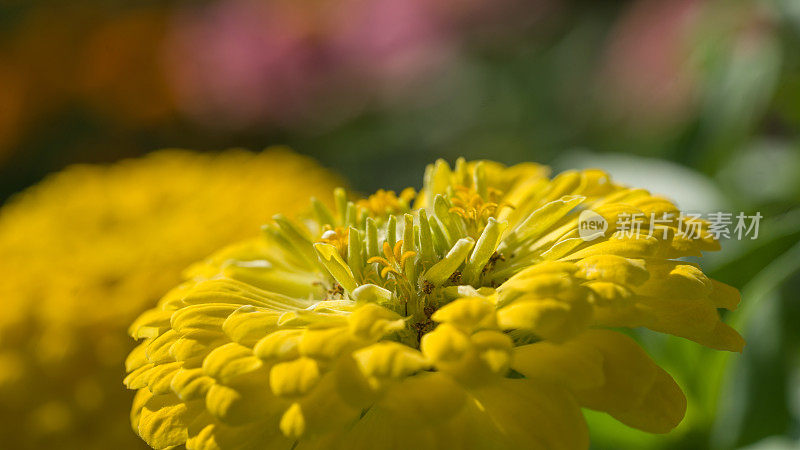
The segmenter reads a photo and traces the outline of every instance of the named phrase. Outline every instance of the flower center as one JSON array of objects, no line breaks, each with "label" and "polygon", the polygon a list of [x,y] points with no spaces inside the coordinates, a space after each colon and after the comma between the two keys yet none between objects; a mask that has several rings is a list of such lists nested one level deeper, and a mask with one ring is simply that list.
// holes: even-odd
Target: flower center
[{"label": "flower center", "polygon": [[[336,283],[328,289],[328,300],[348,298],[363,302],[376,302],[407,318],[408,329],[418,343],[422,336],[436,327],[430,316],[441,307],[456,298],[475,293],[481,288],[497,286],[492,274],[497,264],[506,260],[496,249],[505,225],[496,220],[499,211],[513,206],[502,202],[502,192],[488,188],[483,196],[472,188],[457,186],[444,195],[435,195],[433,204],[412,214],[408,206],[410,199],[405,196],[400,200],[391,192],[381,192],[357,205],[352,202],[340,201],[340,216],[346,218],[344,226],[325,225],[315,247],[323,264]],[[384,213],[376,216],[375,211],[383,209]]]}]

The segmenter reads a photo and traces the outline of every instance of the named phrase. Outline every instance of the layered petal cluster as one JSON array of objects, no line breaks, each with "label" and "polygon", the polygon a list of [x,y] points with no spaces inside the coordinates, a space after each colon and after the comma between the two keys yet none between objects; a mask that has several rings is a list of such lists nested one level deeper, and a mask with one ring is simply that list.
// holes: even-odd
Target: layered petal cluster
[{"label": "layered petal cluster", "polygon": [[[744,340],[720,320],[718,308],[734,309],[740,299],[737,290],[706,277],[696,265],[677,259],[719,249],[704,222],[693,224],[701,233],[685,233],[686,224],[673,202],[614,182],[601,170],[569,171],[550,179],[547,168],[533,163],[507,167],[492,162],[459,160],[453,169],[441,160],[426,170],[423,189],[415,196],[384,191],[365,199],[350,199],[339,189],[333,211],[314,200],[309,213],[295,222],[277,214],[258,237],[228,247],[190,269],[187,281],[167,294],[156,308],[141,315],[129,331],[141,344],[128,356],[126,386],[138,390],[131,414],[133,429],[154,449],[184,445],[191,449],[583,449],[590,445],[581,407],[603,411],[631,427],[654,433],[668,432],[682,420],[687,402],[677,383],[619,328],[643,327],[680,336],[719,350],[741,351]],[[605,223],[604,232],[586,238],[580,225],[586,214]],[[629,230],[622,219],[635,214],[648,220]]]},{"label": "layered petal cluster", "polygon": [[141,312],[156,305],[163,293],[182,281],[182,270],[226,244],[252,235],[252,231],[278,211],[294,212],[312,194],[332,199],[330,190],[341,182],[313,162],[286,150],[275,149],[258,154],[235,150],[214,155],[177,151],[158,152],[141,159],[129,160],[109,166],[75,166],[53,176],[10,200],[0,211],[0,342],[0,447],[12,449],[43,448],[99,449],[118,448],[141,448],[141,441],[130,434],[126,412],[132,398],[118,387],[124,357],[132,347],[124,331]]}]

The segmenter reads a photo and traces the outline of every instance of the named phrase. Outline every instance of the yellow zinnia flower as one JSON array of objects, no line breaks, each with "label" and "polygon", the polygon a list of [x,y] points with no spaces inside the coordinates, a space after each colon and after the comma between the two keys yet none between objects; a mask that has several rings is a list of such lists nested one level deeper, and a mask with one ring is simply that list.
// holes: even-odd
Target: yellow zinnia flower
[{"label": "yellow zinnia flower", "polygon": [[[739,352],[744,344],[739,334],[721,322],[716,308],[736,308],[738,291],[706,277],[696,265],[675,259],[719,248],[714,239],[681,234],[682,217],[647,223],[631,234],[619,229],[623,214],[678,213],[672,202],[613,183],[603,171],[569,171],[549,180],[546,167],[528,163],[508,168],[488,161],[469,163],[459,160],[453,170],[441,160],[427,169],[423,189],[409,206],[410,196],[381,192],[366,201],[348,202],[343,191],[337,191],[335,212],[313,201],[313,213],[295,223],[278,214],[257,238],[228,247],[189,270],[189,280],[164,296],[158,307],[143,314],[129,329],[142,343],[128,356],[126,386],[138,390],[131,417],[135,431],[155,449],[184,444],[191,449],[581,449],[590,445],[581,407],[605,411],[628,426],[661,434],[674,428],[684,416],[687,401],[677,384],[630,338],[611,327],[644,327],[688,338],[714,348]],[[578,228],[581,212],[590,210],[609,225],[604,234],[585,241]]]},{"label": "yellow zinnia flower", "polygon": [[312,195],[327,195],[339,181],[311,161],[285,150],[277,149],[258,154],[235,150],[214,155],[165,150],[137,160],[127,160],[111,166],[75,166],[55,175],[11,200],[0,212],[0,332],[0,447],[10,449],[43,448],[105,449],[142,447],[127,425],[127,412],[132,396],[119,388],[124,358],[132,347],[124,330],[139,313],[155,305],[164,292],[181,281],[181,270],[225,244],[245,237],[277,211],[295,211]]}]

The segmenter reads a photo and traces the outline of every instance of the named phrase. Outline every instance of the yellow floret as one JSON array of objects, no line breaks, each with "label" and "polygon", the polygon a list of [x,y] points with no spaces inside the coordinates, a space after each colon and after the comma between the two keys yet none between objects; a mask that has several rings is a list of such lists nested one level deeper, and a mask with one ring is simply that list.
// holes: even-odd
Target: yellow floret
[{"label": "yellow floret", "polygon": [[[0,300],[0,447],[12,449],[49,448],[100,449],[141,447],[127,425],[126,410],[131,398],[118,385],[125,353],[131,350],[124,330],[140,312],[155,305],[158,299],[181,279],[181,272],[191,263],[230,242],[249,236],[275,212],[295,213],[310,195],[327,198],[338,180],[310,160],[278,147],[259,154],[236,150],[206,155],[173,149],[107,166],[85,165],[71,167],[16,196],[0,211]],[[129,365],[150,358],[163,372],[171,369],[169,347],[177,337],[175,332],[159,336],[159,350],[130,355]],[[183,341],[182,353],[195,353],[203,334],[198,329],[196,345]],[[165,430],[164,443],[186,438],[182,432]],[[170,410],[175,415],[189,413],[185,404],[173,403]],[[171,390],[167,382],[153,388],[160,393]],[[187,381],[194,394],[200,387]],[[177,423],[172,418],[160,426]]]}]

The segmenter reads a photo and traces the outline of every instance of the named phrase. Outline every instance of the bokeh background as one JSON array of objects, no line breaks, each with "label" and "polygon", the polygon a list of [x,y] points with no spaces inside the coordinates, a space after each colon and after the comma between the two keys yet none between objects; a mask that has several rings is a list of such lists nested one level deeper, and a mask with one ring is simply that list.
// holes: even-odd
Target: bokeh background
[{"label": "bokeh background", "polygon": [[212,0],[199,2],[0,0],[0,202],[73,163],[107,163],[165,148],[189,148],[203,152],[238,146],[255,150],[285,143],[345,177],[352,187],[363,192],[420,185],[423,166],[437,158],[488,158],[510,163],[532,160],[553,165],[556,170],[580,167],[604,167],[621,180],[669,195],[687,210],[763,214],[758,240],[726,241],[721,252],[702,262],[708,274],[743,290],[743,308],[726,318],[744,333],[749,344],[742,355],[718,355],[682,341],[643,333],[640,338],[650,353],[675,376],[689,396],[690,410],[683,424],[669,435],[654,437],[626,429],[599,415],[589,414],[596,448],[800,448],[800,117],[800,2],[796,0]]}]

